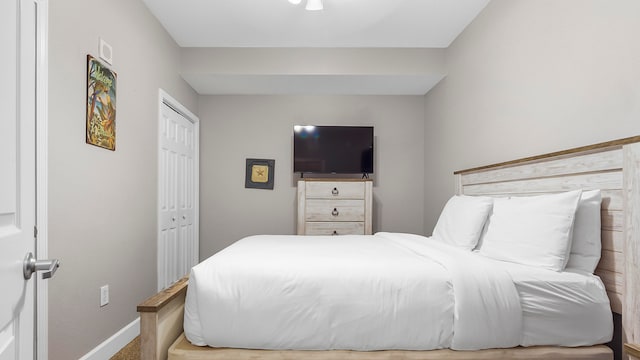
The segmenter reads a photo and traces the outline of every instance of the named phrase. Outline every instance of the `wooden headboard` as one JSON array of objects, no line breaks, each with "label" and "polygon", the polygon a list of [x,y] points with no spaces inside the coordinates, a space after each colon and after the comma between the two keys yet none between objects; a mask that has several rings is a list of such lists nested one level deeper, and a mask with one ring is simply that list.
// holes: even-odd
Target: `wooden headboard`
[{"label": "wooden headboard", "polygon": [[613,311],[623,316],[623,335],[625,342],[640,342],[640,238],[640,136],[634,137],[486,166],[455,172],[456,190],[457,194],[501,196],[531,195],[581,189],[587,190],[602,189],[602,254],[596,272],[605,285]]}]

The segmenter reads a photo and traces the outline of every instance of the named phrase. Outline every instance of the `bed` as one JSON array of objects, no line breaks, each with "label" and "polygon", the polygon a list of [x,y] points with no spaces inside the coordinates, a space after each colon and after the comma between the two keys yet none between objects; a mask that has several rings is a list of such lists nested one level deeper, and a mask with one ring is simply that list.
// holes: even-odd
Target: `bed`
[{"label": "bed", "polygon": [[[638,227],[638,215],[634,211],[640,202],[638,183],[640,168],[640,137],[615,141],[478,168],[455,172],[456,193],[460,195],[488,196],[503,198],[564,192],[576,189],[599,190],[602,196],[601,215],[602,254],[595,273],[599,278],[596,283],[604,284],[611,310],[622,315],[624,342],[637,343],[639,339],[638,308],[638,235],[632,230]],[[382,344],[380,348],[337,343],[333,343],[332,348],[355,348],[369,351],[335,350],[321,350],[326,344],[315,345],[308,343],[301,347],[306,350],[250,349],[235,348],[230,341],[222,348],[195,347],[183,337],[183,326],[185,295],[196,286],[187,287],[190,280],[185,278],[166,290],[138,305],[141,317],[142,359],[194,359],[465,359],[488,359],[493,358],[516,359],[612,359],[611,349],[603,345],[587,346],[578,342],[556,344],[550,341],[537,341],[545,346],[518,347],[519,343],[496,343],[495,348],[485,349],[461,340],[453,347],[463,351],[444,349],[425,351],[419,346],[413,348],[410,340],[395,350],[393,345],[404,340],[395,338],[387,343],[378,339],[369,343]],[[522,295],[528,289],[539,289],[539,283],[522,275],[526,273],[516,267],[506,270],[511,277],[521,277],[517,290]],[[420,252],[415,241],[402,239],[395,242],[402,242],[403,251]],[[590,343],[599,344],[606,336],[606,330],[596,333]],[[542,328],[554,328],[540,320],[536,325]],[[380,319],[379,327],[391,326],[384,319]],[[257,339],[254,348],[267,347]],[[565,281],[570,282],[573,275],[564,273]],[[435,316],[424,321],[440,321]],[[563,330],[558,333],[550,337],[561,337]],[[549,271],[536,275],[543,278]],[[381,234],[376,236],[387,237],[396,235]],[[586,312],[593,312],[598,310],[582,309]],[[340,339],[349,339],[347,333]],[[447,299],[435,300],[446,303]],[[584,327],[598,327],[592,324]],[[444,344],[452,343],[450,338]],[[443,343],[436,343],[435,349]],[[438,250],[429,249],[426,253]]]}]

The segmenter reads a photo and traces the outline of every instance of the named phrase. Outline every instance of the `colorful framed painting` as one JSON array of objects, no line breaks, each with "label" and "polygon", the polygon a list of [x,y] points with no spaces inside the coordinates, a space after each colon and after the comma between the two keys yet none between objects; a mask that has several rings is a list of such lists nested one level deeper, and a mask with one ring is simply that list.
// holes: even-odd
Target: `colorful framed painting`
[{"label": "colorful framed painting", "polygon": [[274,172],[275,160],[265,159],[246,159],[246,165],[245,188],[249,188],[268,189],[273,190],[274,186]]},{"label": "colorful framed painting", "polygon": [[86,139],[86,143],[110,150],[115,151],[116,137],[116,84],[117,74],[90,55],[87,55],[87,98]]}]

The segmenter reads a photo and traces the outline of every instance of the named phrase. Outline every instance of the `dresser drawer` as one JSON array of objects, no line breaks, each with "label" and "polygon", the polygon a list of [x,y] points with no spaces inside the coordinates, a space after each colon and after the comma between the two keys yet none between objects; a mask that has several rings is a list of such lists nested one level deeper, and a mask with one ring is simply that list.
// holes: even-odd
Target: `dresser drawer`
[{"label": "dresser drawer", "polygon": [[306,235],[364,235],[364,222],[306,222]]},{"label": "dresser drawer", "polygon": [[344,235],[349,234],[372,235],[372,181],[355,179],[304,179],[298,181],[297,212],[297,219],[296,232],[300,235]]},{"label": "dresser drawer", "polygon": [[306,189],[306,198],[309,199],[315,198],[316,199],[365,199],[365,182],[336,182],[314,181],[309,181],[305,183]]},{"label": "dresser drawer", "polygon": [[305,217],[305,221],[333,221],[337,222],[352,221],[365,221],[364,206],[364,200],[332,200],[310,199],[306,201]]}]

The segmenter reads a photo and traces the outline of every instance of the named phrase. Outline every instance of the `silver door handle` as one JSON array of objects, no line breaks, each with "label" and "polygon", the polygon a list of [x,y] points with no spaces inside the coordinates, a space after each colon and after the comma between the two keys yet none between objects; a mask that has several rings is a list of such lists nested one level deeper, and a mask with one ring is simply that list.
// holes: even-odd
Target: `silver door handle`
[{"label": "silver door handle", "polygon": [[23,273],[25,280],[30,279],[33,273],[39,271],[43,271],[43,279],[47,279],[53,276],[60,265],[58,259],[42,260],[36,260],[30,251],[26,256],[23,265]]}]

